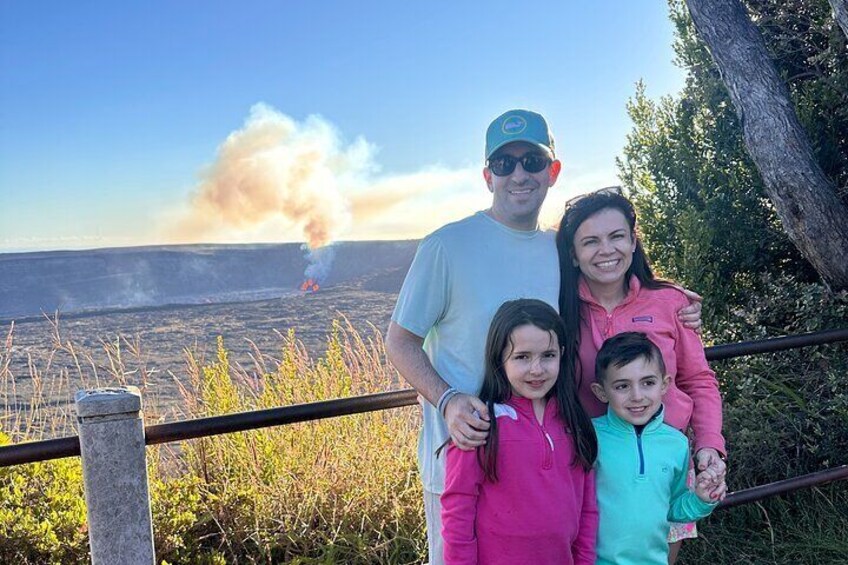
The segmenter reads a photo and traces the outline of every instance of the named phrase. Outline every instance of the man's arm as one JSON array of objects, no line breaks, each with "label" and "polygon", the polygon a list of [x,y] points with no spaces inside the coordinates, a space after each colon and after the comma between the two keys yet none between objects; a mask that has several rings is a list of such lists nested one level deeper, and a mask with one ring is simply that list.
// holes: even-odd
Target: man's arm
[{"label": "man's arm", "polygon": [[[389,360],[409,384],[432,405],[436,406],[439,399],[449,386],[439,375],[433,367],[423,349],[423,338],[409,331],[392,320],[386,338],[386,348]],[[485,444],[489,426],[487,406],[475,396],[459,393],[448,399],[444,414],[448,430],[455,445],[464,450],[469,450]]]}]

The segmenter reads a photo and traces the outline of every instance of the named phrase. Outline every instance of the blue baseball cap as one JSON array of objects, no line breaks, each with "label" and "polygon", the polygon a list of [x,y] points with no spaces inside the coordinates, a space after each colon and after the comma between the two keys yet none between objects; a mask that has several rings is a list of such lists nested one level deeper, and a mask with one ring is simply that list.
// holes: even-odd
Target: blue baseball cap
[{"label": "blue baseball cap", "polygon": [[555,156],[554,143],[554,138],[546,121],[540,114],[525,109],[515,109],[506,112],[495,119],[489,126],[486,133],[486,140],[485,157],[487,161],[498,149],[507,144],[518,141],[522,141],[535,145],[544,150],[552,156]]}]

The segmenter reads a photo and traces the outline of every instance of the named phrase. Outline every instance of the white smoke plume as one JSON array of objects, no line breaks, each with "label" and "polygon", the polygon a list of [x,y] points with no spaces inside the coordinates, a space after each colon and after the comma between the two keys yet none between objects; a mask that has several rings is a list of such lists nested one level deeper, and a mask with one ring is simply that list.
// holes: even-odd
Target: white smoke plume
[{"label": "white smoke plume", "polygon": [[482,183],[478,167],[455,169],[426,166],[415,172],[391,175],[380,174],[375,158],[377,149],[361,137],[347,143],[331,123],[318,115],[297,121],[263,103],[253,105],[243,126],[229,135],[218,148],[215,160],[201,171],[199,180],[185,205],[163,215],[165,239],[172,243],[284,241],[304,240],[311,250],[343,237],[355,239],[418,238],[444,223],[486,206],[488,194]]},{"label": "white smoke plume", "polygon": [[332,245],[311,249],[304,244],[303,249],[307,260],[309,264],[306,269],[304,275],[306,279],[311,279],[319,283],[323,283],[329,274],[336,251],[336,247]]},{"label": "white smoke plume", "polygon": [[[182,211],[172,212],[165,231],[168,241],[181,243],[200,242],[303,241],[309,266],[305,277],[321,281],[326,280],[335,251],[329,244],[343,236],[355,239],[419,238],[439,225],[485,206],[487,195],[476,167],[452,170],[431,167],[403,175],[381,175],[375,159],[376,148],[360,136],[347,143],[333,125],[320,116],[311,116],[299,122],[263,103],[253,106],[243,126],[227,136],[218,148],[214,162],[205,168]],[[468,206],[470,194],[475,195],[471,200],[482,199],[482,206]]]},{"label": "white smoke plume", "polygon": [[222,231],[236,232],[249,231],[263,224],[284,222],[299,229],[310,248],[318,248],[331,241],[350,224],[349,204],[344,190],[368,172],[372,165],[373,149],[361,137],[345,147],[336,130],[326,121],[314,115],[300,123],[264,104],[257,104],[251,108],[250,114],[243,127],[229,135],[219,148],[215,162],[204,171],[193,193],[188,211],[171,231],[172,239],[204,242]]}]

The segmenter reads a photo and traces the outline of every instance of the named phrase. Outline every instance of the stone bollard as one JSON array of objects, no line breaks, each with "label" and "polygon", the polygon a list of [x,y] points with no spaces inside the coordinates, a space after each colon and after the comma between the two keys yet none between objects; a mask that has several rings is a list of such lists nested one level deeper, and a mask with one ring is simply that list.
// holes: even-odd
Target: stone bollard
[{"label": "stone bollard", "polygon": [[75,397],[78,422],[92,565],[152,565],[155,560],[145,452],[143,420],[141,409],[141,396],[136,386],[79,391]]}]

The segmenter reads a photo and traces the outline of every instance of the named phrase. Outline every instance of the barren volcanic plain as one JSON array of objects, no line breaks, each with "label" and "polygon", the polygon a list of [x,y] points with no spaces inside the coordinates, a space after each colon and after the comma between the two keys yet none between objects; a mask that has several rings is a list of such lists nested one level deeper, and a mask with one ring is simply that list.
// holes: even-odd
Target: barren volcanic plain
[{"label": "barren volcanic plain", "polygon": [[[120,267],[93,252],[65,252],[58,262],[42,254],[0,255],[0,311],[7,310],[0,328],[6,338],[5,348],[0,348],[0,369],[6,364],[0,388],[0,403],[7,413],[28,410],[38,395],[42,406],[67,411],[75,390],[107,381],[112,361],[120,354],[127,384],[144,383],[145,404],[164,417],[180,403],[179,384],[187,378],[185,350],[191,350],[201,361],[215,359],[217,336],[221,336],[233,362],[251,370],[253,345],[264,355],[279,359],[283,337],[291,329],[314,358],[322,354],[334,319],[345,318],[365,339],[386,330],[398,291],[415,250],[415,242],[369,242],[340,244],[318,292],[301,292],[300,285],[307,262],[296,246],[262,246],[257,257],[257,246],[181,247],[174,256],[174,248],[152,248],[145,250],[109,250],[110,257],[122,263]],[[85,306],[76,312],[58,309],[58,324],[51,298],[56,296]],[[179,266],[193,260],[192,275],[179,285]],[[268,260],[270,251],[280,254],[289,264]],[[218,270],[218,281],[213,288],[205,281]],[[134,291],[134,295],[114,293],[116,286]],[[50,315],[34,313],[32,305],[43,303],[40,309]],[[140,295],[144,301],[136,307],[131,300]],[[226,268],[227,281],[221,283],[220,271]],[[73,343],[77,361],[66,346]],[[142,260],[125,261],[133,253]],[[198,266],[198,251],[206,264]],[[13,268],[2,269],[14,259]],[[168,264],[160,265],[165,254]],[[82,373],[87,382],[79,382]]]}]

